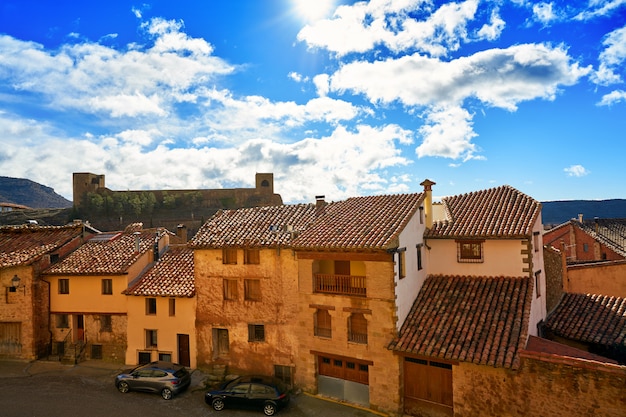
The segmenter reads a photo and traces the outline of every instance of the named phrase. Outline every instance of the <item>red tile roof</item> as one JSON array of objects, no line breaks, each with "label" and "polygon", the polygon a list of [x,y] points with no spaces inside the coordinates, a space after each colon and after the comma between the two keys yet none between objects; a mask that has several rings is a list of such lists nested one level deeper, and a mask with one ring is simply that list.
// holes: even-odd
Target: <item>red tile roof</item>
[{"label": "red tile roof", "polygon": [[517,368],[519,364],[519,351],[525,347],[528,335],[528,327],[532,296],[532,284],[529,277],[488,277],[444,276],[428,276],[397,338],[392,341],[388,348],[398,352],[497,367]]},{"label": "red tile roof", "polygon": [[408,222],[418,209],[423,199],[423,193],[356,197],[329,204],[325,208],[324,213],[294,241],[294,247],[301,249],[332,250],[372,250],[389,249],[397,246],[397,238]]},{"label": "red tile roof", "polygon": [[425,237],[434,238],[476,237],[491,238],[510,238],[527,236],[532,233],[532,228],[541,211],[541,204],[537,201],[515,189],[507,185],[499,187],[441,199],[448,219],[435,222],[432,227],[426,232]]},{"label": "red tile roof", "polygon": [[[157,236],[161,236],[167,232],[154,229],[146,229],[139,232],[133,232],[105,233],[95,236],[69,255],[67,258],[45,270],[44,274],[92,275],[105,274],[123,274],[147,251],[152,250]],[[137,242],[139,246],[137,252]]]},{"label": "red tile roof", "polygon": [[219,211],[208,221],[203,225],[189,243],[191,248],[220,248],[225,246],[238,247],[268,247],[287,246],[291,245],[293,237],[305,229],[315,219],[315,204],[299,204],[293,205],[271,206]]},{"label": "red tile roof", "polygon": [[589,360],[606,363],[618,364],[618,361],[598,355],[579,349],[556,342],[534,336],[530,336],[524,353],[537,354],[544,354]]},{"label": "red tile roof", "polygon": [[546,328],[558,336],[573,340],[607,346],[617,346],[626,347],[626,298],[589,294],[581,294],[565,293],[554,311],[549,314],[545,324]]},{"label": "red tile roof", "polygon": [[582,224],[573,219],[571,223],[579,227],[592,237],[608,247],[618,254],[622,256],[626,257],[626,219],[596,219],[592,220],[585,220]]},{"label": "red tile roof", "polygon": [[39,226],[33,225],[11,226],[6,226],[0,227],[0,267],[7,267],[19,265],[29,264],[36,260],[43,255],[52,252],[81,235],[83,231],[83,227],[80,223],[64,226]]},{"label": "red tile roof", "polygon": [[185,246],[171,246],[155,264],[143,275],[127,289],[123,293],[129,295],[142,296],[187,297],[193,297],[195,294],[194,261],[193,250]]}]

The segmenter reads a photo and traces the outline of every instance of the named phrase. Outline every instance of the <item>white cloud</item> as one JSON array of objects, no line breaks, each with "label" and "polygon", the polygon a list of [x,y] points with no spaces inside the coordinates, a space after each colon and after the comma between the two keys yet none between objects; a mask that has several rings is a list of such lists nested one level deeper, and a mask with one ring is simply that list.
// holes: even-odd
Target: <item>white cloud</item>
[{"label": "white cloud", "polygon": [[597,105],[600,106],[610,106],[619,103],[623,101],[626,102],[626,91],[620,90],[616,90],[604,95],[601,100]]},{"label": "white cloud", "polygon": [[626,4],[626,0],[589,0],[589,5],[587,9],[579,13],[575,18],[577,20],[590,20],[599,17],[609,16],[610,15],[621,7]]},{"label": "white cloud", "polygon": [[472,124],[472,116],[464,108],[456,107],[437,108],[429,112],[426,118],[426,123],[418,130],[423,138],[423,142],[416,150],[417,155],[421,158],[427,156],[437,156],[455,159],[462,158],[465,160],[473,159],[476,149],[475,145],[471,143],[471,139],[478,135],[473,131]]},{"label": "white cloud", "polygon": [[626,26],[608,33],[603,42],[604,50],[600,53],[599,60],[600,63],[598,71],[593,74],[592,79],[595,83],[602,85],[608,85],[621,82],[621,76],[614,71],[624,71],[621,65],[626,59]]},{"label": "white cloud", "polygon": [[485,23],[477,33],[479,38],[484,39],[491,41],[496,40],[500,36],[506,25],[506,21],[502,20],[497,10],[493,10],[491,15],[489,24]]},{"label": "white cloud", "polygon": [[547,26],[554,21],[558,19],[557,15],[555,14],[554,7],[554,3],[546,3],[542,2],[542,3],[533,4],[532,7],[533,15],[536,20],[545,26]]},{"label": "white cloud", "polygon": [[581,165],[571,165],[570,167],[564,168],[564,173],[565,171],[567,175],[571,177],[582,177],[587,175],[591,172],[587,170]]}]

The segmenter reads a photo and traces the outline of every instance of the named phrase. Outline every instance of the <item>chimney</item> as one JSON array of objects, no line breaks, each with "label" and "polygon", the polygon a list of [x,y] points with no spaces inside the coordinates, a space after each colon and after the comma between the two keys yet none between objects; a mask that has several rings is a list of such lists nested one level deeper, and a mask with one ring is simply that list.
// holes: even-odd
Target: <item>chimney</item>
[{"label": "chimney", "polygon": [[177,237],[181,240],[181,243],[187,243],[187,228],[185,225],[181,224],[180,223],[177,227],[177,231],[176,233]]},{"label": "chimney", "polygon": [[138,253],[140,252],[140,238],[141,232],[137,232],[139,231],[133,233],[133,234],[135,238],[135,252]]},{"label": "chimney", "polygon": [[435,185],[436,183],[426,178],[421,184],[424,188],[424,192],[425,196],[424,201],[425,220],[425,224],[427,228],[431,228],[433,224],[433,219],[432,196],[432,185]]},{"label": "chimney", "polygon": [[316,198],[315,216],[318,217],[324,214],[326,202],[325,204],[325,196],[323,195],[318,195],[314,197]]},{"label": "chimney", "polygon": [[581,213],[579,214],[578,215],[578,219],[579,223],[581,223],[582,225],[583,221],[583,214]]}]

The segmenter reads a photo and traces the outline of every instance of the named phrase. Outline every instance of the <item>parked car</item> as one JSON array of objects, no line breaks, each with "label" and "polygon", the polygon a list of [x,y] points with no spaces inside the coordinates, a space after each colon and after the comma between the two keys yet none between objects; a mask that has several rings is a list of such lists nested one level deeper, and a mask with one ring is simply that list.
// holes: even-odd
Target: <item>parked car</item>
[{"label": "parked car", "polygon": [[147,364],[138,366],[132,369],[123,371],[115,377],[115,384],[118,390],[122,393],[126,393],[130,391],[143,391],[147,392],[160,393],[163,399],[170,400],[173,395],[183,391],[191,384],[191,376],[188,370],[184,366],[169,362],[158,361]]},{"label": "parked car", "polygon": [[205,397],[205,402],[213,407],[215,411],[220,411],[226,408],[246,408],[263,410],[264,414],[268,416],[274,415],[278,410],[286,405],[290,401],[289,389],[283,382],[275,378],[264,376],[243,376],[227,382],[219,389],[206,392]]}]

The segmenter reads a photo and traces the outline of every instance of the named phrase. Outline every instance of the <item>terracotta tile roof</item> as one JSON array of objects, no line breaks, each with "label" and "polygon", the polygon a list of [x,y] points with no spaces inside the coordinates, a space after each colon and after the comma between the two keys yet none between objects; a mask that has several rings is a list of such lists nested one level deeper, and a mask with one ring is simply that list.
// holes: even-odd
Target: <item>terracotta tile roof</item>
[{"label": "terracotta tile roof", "polygon": [[127,289],[123,293],[129,295],[142,296],[187,297],[192,297],[195,295],[194,258],[193,250],[185,246],[171,246],[155,264],[143,275]]},{"label": "terracotta tile roof", "polygon": [[52,252],[81,235],[83,230],[81,224],[73,224],[65,226],[39,226],[33,225],[11,226],[6,226],[0,227],[0,267],[7,267],[19,265],[29,264],[45,254]]},{"label": "terracotta tile roof", "polygon": [[532,198],[509,186],[507,185],[499,187],[441,199],[448,219],[435,222],[432,227],[426,232],[425,237],[435,238],[475,237],[490,238],[522,237],[531,234],[534,223],[541,212],[541,204]]},{"label": "terracotta tile roof", "polygon": [[398,352],[499,367],[515,368],[519,367],[519,351],[526,346],[530,310],[532,298],[532,284],[528,277],[489,277],[443,276],[428,276],[410,312],[401,329],[398,337],[389,344],[388,348]]},{"label": "terracotta tile roof", "polygon": [[287,246],[291,245],[292,237],[304,230],[315,218],[315,204],[299,204],[293,205],[271,206],[219,211],[208,221],[204,224],[190,241],[189,246],[193,248],[220,248],[225,246],[238,247],[268,247]]},{"label": "terracotta tile roof", "polygon": [[546,354],[562,357],[568,357],[589,360],[606,363],[618,364],[618,361],[598,355],[579,349],[556,342],[534,336],[530,336],[524,353]]},{"label": "terracotta tile roof", "polygon": [[558,336],[573,340],[607,346],[617,346],[626,347],[626,298],[615,297],[602,295],[565,293],[557,306],[548,316],[545,324],[546,328]]},{"label": "terracotta tile roof", "polygon": [[[146,252],[153,249],[155,239],[166,232],[150,228],[136,232],[130,233],[123,232],[113,233],[105,233],[95,236],[69,255],[67,258],[45,270],[44,274],[89,275],[108,274],[123,274]],[[139,247],[137,252],[137,242]]]},{"label": "terracotta tile roof", "polygon": [[593,220],[585,220],[582,224],[573,219],[571,222],[579,227],[588,234],[617,253],[625,257],[626,257],[626,219],[595,219]]},{"label": "terracotta tile roof", "polygon": [[345,250],[354,250],[389,249],[397,246],[397,239],[400,233],[417,210],[423,199],[423,193],[355,197],[329,204],[325,208],[324,213],[294,241],[294,247],[301,249],[332,250],[336,249]]}]

